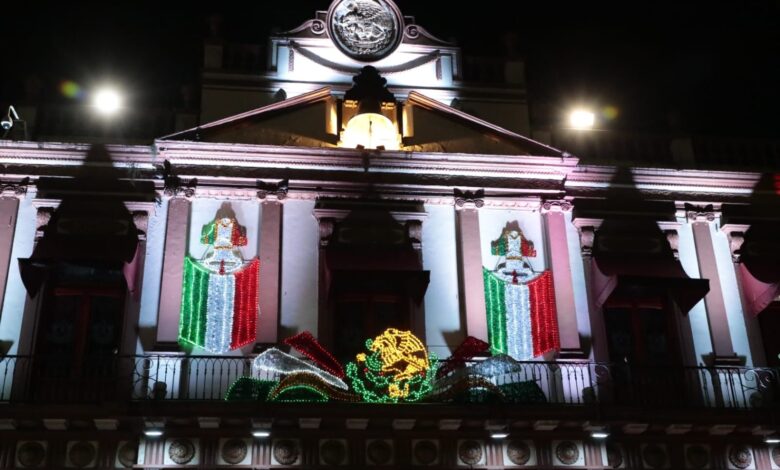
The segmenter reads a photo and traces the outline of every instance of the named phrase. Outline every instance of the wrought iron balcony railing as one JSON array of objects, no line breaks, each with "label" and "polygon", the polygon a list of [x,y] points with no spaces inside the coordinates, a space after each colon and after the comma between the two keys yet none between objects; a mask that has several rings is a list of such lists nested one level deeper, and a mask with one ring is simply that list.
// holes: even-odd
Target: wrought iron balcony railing
[{"label": "wrought iron balcony railing", "polygon": [[[526,404],[582,407],[595,406],[620,406],[650,408],[716,408],[759,411],[777,407],[780,402],[780,370],[767,368],[719,367],[635,367],[622,364],[535,362],[513,362],[511,369],[493,370],[479,369],[478,375],[461,368],[438,377],[430,395],[423,398],[419,403],[430,404],[495,401],[518,405]],[[278,374],[261,374],[254,370],[251,357],[175,356],[148,355],[144,356],[112,356],[90,357],[77,363],[62,357],[28,356],[6,356],[0,359],[0,403],[40,403],[49,404],[72,403],[122,403],[152,401],[210,402],[223,401],[236,381],[244,377],[259,383],[275,383],[283,377]],[[264,399],[251,394],[233,397],[241,401]],[[497,392],[476,394],[474,390]]]}]

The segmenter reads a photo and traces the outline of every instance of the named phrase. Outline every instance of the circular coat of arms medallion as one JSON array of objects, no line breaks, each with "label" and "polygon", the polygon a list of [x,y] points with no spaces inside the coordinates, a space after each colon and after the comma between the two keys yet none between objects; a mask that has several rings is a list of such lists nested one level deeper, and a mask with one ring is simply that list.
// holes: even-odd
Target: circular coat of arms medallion
[{"label": "circular coat of arms medallion", "polygon": [[331,5],[328,11],[327,23],[330,36],[338,49],[348,56],[356,60],[367,62],[377,61],[391,54],[399,45],[403,36],[403,17],[397,6],[390,0],[335,0]]}]

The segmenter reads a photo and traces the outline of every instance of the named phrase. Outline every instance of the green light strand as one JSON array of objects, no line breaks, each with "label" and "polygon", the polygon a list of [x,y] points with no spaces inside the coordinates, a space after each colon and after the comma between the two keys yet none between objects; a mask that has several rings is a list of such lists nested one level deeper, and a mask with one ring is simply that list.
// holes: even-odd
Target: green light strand
[{"label": "green light strand", "polygon": [[190,258],[186,256],[184,264],[182,300],[179,329],[179,341],[196,346],[203,347],[205,343],[207,308],[209,273]]},{"label": "green light strand", "polygon": [[507,353],[506,309],[505,300],[505,282],[495,276],[488,270],[483,267],[483,275],[485,294],[488,330],[491,353],[495,355]]}]

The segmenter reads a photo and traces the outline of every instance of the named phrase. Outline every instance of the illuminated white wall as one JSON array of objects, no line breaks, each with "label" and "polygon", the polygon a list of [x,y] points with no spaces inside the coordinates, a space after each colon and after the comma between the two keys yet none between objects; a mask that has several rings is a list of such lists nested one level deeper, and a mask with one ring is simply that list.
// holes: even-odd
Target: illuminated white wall
[{"label": "illuminated white wall", "polygon": [[728,240],[726,234],[717,229],[717,224],[709,224],[712,231],[713,246],[725,304],[730,332],[734,351],[737,355],[746,357],[746,366],[752,366],[753,362],[742,306],[739,289],[732,259]]},{"label": "illuminated white wall", "polygon": [[[689,311],[688,315],[691,327],[693,339],[696,364],[703,364],[703,356],[711,354],[713,350],[704,300],[701,300]],[[678,247],[679,251],[680,262],[685,272],[692,278],[700,278],[698,263],[693,235],[692,226],[687,223],[685,219],[680,219],[681,225],[679,229],[679,243]]]},{"label": "illuminated white wall", "polygon": [[429,349],[437,354],[440,358],[448,356],[465,338],[460,312],[459,299],[455,218],[455,211],[453,205],[426,205],[425,209],[429,216],[423,223],[422,239],[423,255],[423,269],[430,271],[430,282],[425,296],[426,332],[426,339]]},{"label": "illuminated white wall", "polygon": [[168,204],[170,199],[166,197],[159,206],[155,208],[154,214],[150,214],[148,222],[146,249],[141,295],[141,305],[139,315],[139,337],[136,349],[139,354],[144,353],[144,344],[152,348],[155,341],[156,329],[159,305],[165,242]]},{"label": "illuminated white wall", "polygon": [[17,259],[22,258],[29,258],[33,250],[37,216],[37,209],[31,204],[35,195],[29,192],[26,197],[20,201],[18,210],[17,221],[12,249],[0,324],[0,342],[11,344],[8,354],[15,354],[17,351],[27,292],[22,282]]},{"label": "illuminated white wall", "polygon": [[[583,261],[581,251],[579,233],[577,229],[572,223],[572,213],[570,211],[564,213],[566,224],[566,234],[569,253],[569,257],[572,279],[572,288],[575,300],[575,307],[578,329],[580,337],[587,338],[591,338],[591,328],[589,310],[588,294]],[[591,348],[590,354],[590,358],[593,359],[593,348]]]},{"label": "illuminated white wall", "polygon": [[280,338],[291,336],[302,331],[309,331],[316,335],[318,322],[319,224],[313,215],[314,201],[286,200],[283,207],[282,268]]}]

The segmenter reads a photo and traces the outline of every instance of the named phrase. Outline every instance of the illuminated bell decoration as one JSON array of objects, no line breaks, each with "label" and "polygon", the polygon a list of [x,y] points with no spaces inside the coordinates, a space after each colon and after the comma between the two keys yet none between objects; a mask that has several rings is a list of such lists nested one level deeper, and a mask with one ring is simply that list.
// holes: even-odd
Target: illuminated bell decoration
[{"label": "illuminated bell decoration", "polygon": [[246,234],[234,218],[219,218],[203,227],[201,242],[209,246],[200,262],[186,256],[184,264],[182,302],[179,330],[179,342],[199,347],[213,353],[223,353],[255,342],[258,308],[259,262],[257,258],[244,262],[238,247],[247,245]]},{"label": "illuminated bell decoration", "polygon": [[358,354],[355,361],[347,364],[347,375],[351,380],[353,388],[366,402],[377,403],[415,402],[426,396],[432,390],[438,362],[434,354],[429,354],[423,343],[410,332],[390,328],[372,340],[366,342],[367,352]]},{"label": "illuminated bell decoration", "polygon": [[399,150],[401,145],[401,138],[397,125],[394,121],[397,112],[395,96],[387,88],[387,81],[379,75],[378,70],[370,66],[366,66],[353,78],[354,86],[345,93],[342,111],[344,123],[340,138],[339,146],[347,148],[381,149],[388,150]]}]

